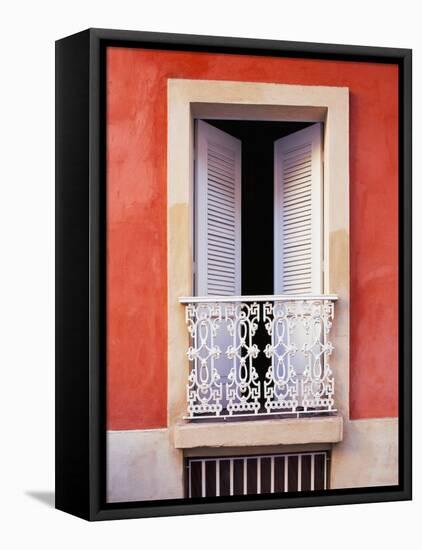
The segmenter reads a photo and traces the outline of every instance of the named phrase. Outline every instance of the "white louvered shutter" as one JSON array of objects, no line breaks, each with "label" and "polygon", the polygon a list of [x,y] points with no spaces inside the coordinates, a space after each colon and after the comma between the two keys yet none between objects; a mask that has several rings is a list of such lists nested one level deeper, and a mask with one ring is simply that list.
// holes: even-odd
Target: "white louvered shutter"
[{"label": "white louvered shutter", "polygon": [[196,124],[195,195],[195,260],[196,264],[195,277],[195,291],[198,296],[217,295],[241,295],[241,141],[199,119]]},{"label": "white louvered shutter", "polygon": [[276,141],[274,145],[274,176],[275,180],[274,199],[274,291],[277,294],[297,294],[310,293],[319,294],[322,290],[322,125],[318,123]]}]

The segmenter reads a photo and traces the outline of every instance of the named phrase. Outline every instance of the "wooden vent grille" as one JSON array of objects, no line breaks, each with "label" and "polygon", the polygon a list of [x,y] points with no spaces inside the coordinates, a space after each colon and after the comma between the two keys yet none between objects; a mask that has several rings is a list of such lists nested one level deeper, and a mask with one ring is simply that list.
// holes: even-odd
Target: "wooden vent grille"
[{"label": "wooden vent grille", "polygon": [[328,452],[321,452],[248,456],[200,458],[187,458],[187,494],[188,498],[264,494],[322,490],[327,488],[327,468]]}]

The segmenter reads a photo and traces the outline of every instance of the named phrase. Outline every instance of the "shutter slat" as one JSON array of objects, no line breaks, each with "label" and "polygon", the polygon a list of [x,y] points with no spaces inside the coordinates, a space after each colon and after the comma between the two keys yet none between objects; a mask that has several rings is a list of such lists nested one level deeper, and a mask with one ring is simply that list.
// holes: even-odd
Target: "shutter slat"
[{"label": "shutter slat", "polygon": [[230,165],[233,169],[235,165],[235,157],[229,154],[227,155],[222,151],[223,150],[219,151],[210,144],[208,151],[208,155],[214,159],[215,159],[220,162]]},{"label": "shutter slat", "polygon": [[293,190],[289,192],[285,192],[284,199],[285,201],[288,200],[294,199],[301,196],[304,196],[310,193],[311,189],[311,184],[312,183],[308,182],[304,185],[300,187],[298,187]]},{"label": "shutter slat", "polygon": [[225,255],[214,255],[210,254],[209,259],[209,264],[207,265],[212,265],[216,267],[220,267],[223,268],[229,272],[233,272],[235,267],[235,263],[232,262],[229,256]]},{"label": "shutter slat", "polygon": [[310,240],[309,234],[311,231],[311,226],[310,224],[305,226],[296,228],[294,231],[285,231],[284,234],[284,242],[287,243],[293,240],[299,241],[300,240],[306,241]]},{"label": "shutter slat", "polygon": [[290,233],[295,233],[298,231],[309,230],[311,229],[311,225],[310,220],[305,219],[301,219],[301,220],[296,222],[296,223],[287,224],[283,224],[283,227],[284,235],[286,235]]},{"label": "shutter slat", "polygon": [[[287,250],[284,256],[284,261],[289,262],[289,261],[293,261],[300,258],[307,258],[309,255],[311,258],[312,254],[311,247],[304,245],[288,251]],[[299,248],[301,249],[297,250],[297,248]]]},{"label": "shutter slat", "polygon": [[293,260],[285,260],[284,263],[284,268],[287,269],[292,266],[296,266],[299,268],[302,266],[303,262],[304,259],[308,259],[306,257],[300,256]]},{"label": "shutter slat", "polygon": [[231,176],[233,172],[234,166],[233,162],[220,159],[214,155],[209,153],[209,162],[210,166],[215,167],[218,169],[220,169],[225,172],[229,175]]},{"label": "shutter slat", "polygon": [[311,211],[312,209],[310,204],[306,206],[307,205],[300,205],[296,207],[295,206],[291,206],[281,219],[284,220],[289,220],[296,217],[298,215],[304,215]]},{"label": "shutter slat", "polygon": [[224,194],[225,198],[224,200],[228,200],[234,206],[233,197],[234,191],[234,187],[232,187],[226,183],[219,181],[214,181],[210,176],[208,179],[208,189],[217,199],[221,197],[219,196]]},{"label": "shutter slat", "polygon": [[220,213],[216,211],[212,208],[210,206],[209,210],[210,214],[210,219],[212,219],[214,223],[219,223],[223,224],[228,227],[234,227],[235,223],[231,217],[223,213]]},{"label": "shutter slat", "polygon": [[211,155],[208,155],[209,168],[225,175],[228,179],[233,180],[234,165],[225,162],[215,158]]},{"label": "shutter slat", "polygon": [[217,223],[213,223],[212,219],[208,219],[208,229],[209,233],[215,237],[220,238],[218,237],[223,238],[232,239],[234,231],[233,228],[227,228],[223,226],[224,225]]},{"label": "shutter slat", "polygon": [[[208,141],[208,151],[215,156],[227,161],[234,163],[237,155],[235,151],[230,149],[233,145],[231,143],[229,147],[225,147],[220,141],[213,143],[212,141]],[[216,131],[220,133],[219,140],[222,138],[221,134],[225,134],[224,135],[223,141],[227,139],[231,140],[231,136],[230,136],[224,132],[218,130]],[[212,133],[215,129],[206,123],[202,123],[203,126],[208,126],[208,131]],[[236,141],[240,144],[234,137],[233,139],[233,143]]]},{"label": "shutter slat", "polygon": [[285,178],[284,180],[285,184],[284,189],[288,190],[293,187],[299,182],[299,183],[310,180],[311,175],[311,171],[309,171],[308,173],[291,176],[290,178]]},{"label": "shutter slat", "polygon": [[213,240],[214,242],[219,243],[231,244],[235,247],[236,247],[236,243],[234,243],[232,236],[227,236],[219,234],[215,235],[210,232],[209,233],[208,235],[209,241]]},{"label": "shutter slat", "polygon": [[212,166],[208,166],[208,171],[211,182],[213,179],[217,182],[220,182],[230,188],[234,187],[234,179],[230,177],[230,176]]},{"label": "shutter slat", "polygon": [[221,265],[214,262],[210,262],[209,265],[211,265],[215,271],[229,276],[232,277],[233,269],[227,266],[221,266]]},{"label": "shutter slat", "polygon": [[210,235],[208,239],[208,244],[210,251],[211,254],[214,250],[219,253],[223,253],[225,252],[228,254],[232,255],[235,248],[234,244],[226,241],[227,242],[216,242],[216,239]]},{"label": "shutter slat", "polygon": [[283,177],[286,185],[294,182],[300,179],[307,178],[311,177],[312,171],[312,169],[310,165],[308,165],[299,170],[293,170],[284,173]]},{"label": "shutter slat", "polygon": [[289,218],[286,217],[281,225],[285,228],[306,222],[308,214],[306,210],[304,210],[301,214],[296,216],[292,216]]},{"label": "shutter slat", "polygon": [[294,198],[287,198],[283,202],[283,207],[287,212],[290,207],[292,207],[303,208],[307,206],[311,206],[311,193],[309,193],[305,196],[301,196]]},{"label": "shutter slat", "polygon": [[297,175],[301,175],[304,173],[311,173],[312,170],[310,161],[305,163],[301,163],[298,165],[292,165],[288,168],[284,166],[283,171],[283,177],[287,180],[291,179]]},{"label": "shutter slat", "polygon": [[215,193],[210,190],[209,193],[209,204],[216,206],[222,210],[224,210],[228,212],[233,216],[235,212],[234,203],[231,203],[230,199],[219,193],[217,197],[213,194]]},{"label": "shutter slat", "polygon": [[297,168],[302,166],[306,164],[310,165],[312,159],[310,154],[311,153],[307,152],[304,154],[298,155],[294,157],[290,156],[286,159],[285,164],[286,169],[291,168]]}]

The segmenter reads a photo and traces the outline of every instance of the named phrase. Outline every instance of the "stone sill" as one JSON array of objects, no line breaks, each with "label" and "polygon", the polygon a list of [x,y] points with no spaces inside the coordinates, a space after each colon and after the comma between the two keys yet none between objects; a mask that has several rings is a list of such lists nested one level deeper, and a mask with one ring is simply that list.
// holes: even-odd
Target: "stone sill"
[{"label": "stone sill", "polygon": [[333,443],[342,441],[343,435],[343,419],[340,415],[305,418],[256,420],[229,422],[208,422],[204,423],[186,422],[176,424],[174,428],[174,447],[180,449],[190,449],[200,447],[231,447],[304,444],[315,443]]}]

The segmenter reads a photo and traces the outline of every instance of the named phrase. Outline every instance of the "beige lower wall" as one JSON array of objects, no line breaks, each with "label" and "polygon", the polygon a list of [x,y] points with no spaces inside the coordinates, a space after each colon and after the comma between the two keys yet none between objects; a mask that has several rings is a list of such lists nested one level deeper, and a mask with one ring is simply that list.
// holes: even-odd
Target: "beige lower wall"
[{"label": "beige lower wall", "polygon": [[383,418],[381,419],[369,419],[350,421],[344,424],[344,437],[341,443],[333,445],[331,461],[331,488],[345,488],[368,487],[398,484],[398,418]]},{"label": "beige lower wall", "polygon": [[168,429],[150,430],[108,431],[107,436],[107,502],[122,502],[179,498],[183,498],[184,494],[183,479],[183,453],[175,449]]},{"label": "beige lower wall", "polygon": [[[183,451],[174,447],[174,434],[168,429],[153,430],[109,431],[107,435],[107,502],[120,502],[180,498],[184,497],[183,468]],[[398,481],[398,418],[392,418],[349,421],[344,423],[343,442],[332,444],[330,488],[345,488],[396,485]],[[255,447],[255,451],[260,453],[281,452],[315,451],[330,448],[327,444],[314,443],[307,445],[292,445]],[[202,448],[183,450],[187,455],[206,456],[223,454],[227,451],[233,452],[233,448]],[[253,454],[254,448],[242,448],[245,454]],[[240,454],[241,449],[236,449],[236,454]],[[256,421],[257,426],[261,421]]]}]

